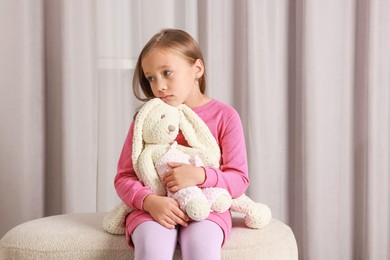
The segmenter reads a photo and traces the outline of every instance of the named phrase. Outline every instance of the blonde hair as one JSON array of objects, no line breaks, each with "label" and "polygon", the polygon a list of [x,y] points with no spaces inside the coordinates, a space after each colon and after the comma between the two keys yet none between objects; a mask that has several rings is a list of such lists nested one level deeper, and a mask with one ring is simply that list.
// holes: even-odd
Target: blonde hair
[{"label": "blonde hair", "polygon": [[[147,101],[154,97],[153,93],[148,80],[146,78],[142,66],[142,59],[151,51],[156,48],[175,51],[183,56],[192,65],[199,59],[204,65],[204,61],[202,53],[198,44],[191,35],[184,31],[176,29],[165,29],[154,35],[144,47],[141,52],[138,58],[134,72],[132,86],[135,97],[142,101]],[[206,89],[205,71],[199,81],[200,92],[204,94]]]}]

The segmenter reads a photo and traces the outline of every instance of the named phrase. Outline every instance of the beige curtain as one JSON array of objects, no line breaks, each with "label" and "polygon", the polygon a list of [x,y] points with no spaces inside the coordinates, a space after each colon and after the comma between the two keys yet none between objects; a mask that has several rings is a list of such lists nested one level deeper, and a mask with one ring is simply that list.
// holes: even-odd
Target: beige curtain
[{"label": "beige curtain", "polygon": [[45,150],[44,131],[45,119],[44,114],[44,84],[43,41],[43,5],[40,1],[35,3],[16,1],[0,1],[0,33],[1,37],[0,44],[0,116],[1,120],[0,137],[0,223],[0,235],[4,234],[12,226],[30,218],[42,216],[44,212],[44,174],[45,162],[43,156]]},{"label": "beige curtain", "polygon": [[[275,217],[292,226],[298,242],[300,260],[357,259],[380,260],[390,258],[390,36],[390,0],[331,0],[327,1],[305,0],[184,0],[180,1],[138,0],[99,1],[55,0],[0,0],[0,116],[0,236],[13,226],[27,220],[47,215],[95,210],[106,211],[116,205],[117,199],[112,184],[117,158],[134,109],[138,104],[129,96],[132,69],[139,50],[148,38],[163,27],[174,27],[188,30],[198,39],[205,54],[208,77],[208,92],[211,96],[234,106],[240,113],[245,130],[248,150],[251,185],[248,193],[253,199],[269,204]],[[102,21],[101,13],[110,17]],[[97,37],[95,31],[106,32]],[[96,29],[96,9],[99,16]]]},{"label": "beige curtain", "polygon": [[230,1],[219,0],[213,1],[201,0],[199,4],[199,37],[207,58],[210,94],[231,104],[239,110],[246,131],[250,168],[251,185],[249,193],[252,198],[267,203],[273,211],[274,216],[291,225],[298,241],[300,259],[390,259],[390,78],[390,0],[345,0],[317,1],[313,0],[277,1],[256,0]]},{"label": "beige curtain", "polygon": [[54,214],[96,210],[97,153],[97,70],[95,48],[95,1],[59,0],[41,1],[17,0],[0,0],[0,88],[0,111],[1,118],[0,141],[0,237],[12,227],[27,220]]}]

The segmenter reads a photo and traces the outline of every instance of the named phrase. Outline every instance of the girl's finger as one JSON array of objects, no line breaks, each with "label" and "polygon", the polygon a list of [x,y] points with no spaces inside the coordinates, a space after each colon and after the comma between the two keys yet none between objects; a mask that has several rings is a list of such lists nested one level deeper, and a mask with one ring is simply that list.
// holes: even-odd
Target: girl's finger
[{"label": "girl's finger", "polygon": [[169,167],[170,166],[171,168],[175,168],[183,165],[187,165],[183,163],[173,162],[169,162],[167,163]]},{"label": "girl's finger", "polygon": [[175,228],[175,225],[170,223],[170,220],[169,222],[167,221],[163,221],[159,222],[159,223],[166,228],[171,229]]},{"label": "girl's finger", "polygon": [[187,222],[189,221],[189,218],[178,206],[177,209],[174,210],[174,215],[175,213],[176,217],[180,218],[182,221]]},{"label": "girl's finger", "polygon": [[176,192],[180,190],[179,186],[175,185],[173,185],[167,186],[169,185],[166,186],[170,193],[171,192],[173,193]]}]

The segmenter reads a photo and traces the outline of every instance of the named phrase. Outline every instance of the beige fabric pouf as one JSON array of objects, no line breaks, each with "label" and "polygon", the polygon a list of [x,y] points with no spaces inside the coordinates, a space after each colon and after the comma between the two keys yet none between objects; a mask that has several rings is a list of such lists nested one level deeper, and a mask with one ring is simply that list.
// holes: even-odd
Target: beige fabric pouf
[{"label": "beige fabric pouf", "polygon": [[[16,259],[20,260],[25,259],[33,260],[38,259],[109,259],[133,259],[133,253],[126,243],[124,235],[112,235],[105,232],[102,228],[102,223],[105,213],[80,213],[54,216],[33,220],[15,227],[5,234],[0,241],[0,260]],[[222,249],[222,259],[243,259],[247,260],[254,259],[277,260],[297,260],[298,256],[296,240],[290,227],[275,219],[266,227],[260,230],[254,230],[245,227],[242,218],[234,216],[233,221],[233,230],[230,238]],[[174,259],[180,259],[180,250],[177,248]]]}]

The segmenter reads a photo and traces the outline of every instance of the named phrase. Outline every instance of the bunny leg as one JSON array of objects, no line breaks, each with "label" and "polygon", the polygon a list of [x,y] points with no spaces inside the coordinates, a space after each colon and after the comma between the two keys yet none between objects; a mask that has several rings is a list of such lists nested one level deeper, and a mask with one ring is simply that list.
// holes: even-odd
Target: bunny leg
[{"label": "bunny leg", "polygon": [[266,205],[261,203],[257,203],[253,201],[247,196],[244,194],[239,197],[234,199],[233,198],[231,210],[245,214],[244,218],[246,226],[252,228],[256,229],[258,228],[262,228],[266,226],[270,223],[272,218],[272,214],[270,208]]},{"label": "bunny leg", "polygon": [[211,206],[211,210],[218,213],[224,212],[230,208],[231,206],[232,201],[231,197],[229,193],[226,189],[220,188],[205,188],[202,190],[205,195]]},{"label": "bunny leg", "polygon": [[191,187],[187,187],[169,195],[173,198],[179,203],[179,207],[184,211],[185,211],[190,218],[196,221],[199,221],[207,218],[210,212],[210,207],[209,203],[203,193],[201,189],[195,186]]}]

